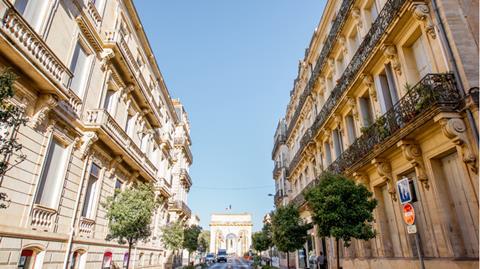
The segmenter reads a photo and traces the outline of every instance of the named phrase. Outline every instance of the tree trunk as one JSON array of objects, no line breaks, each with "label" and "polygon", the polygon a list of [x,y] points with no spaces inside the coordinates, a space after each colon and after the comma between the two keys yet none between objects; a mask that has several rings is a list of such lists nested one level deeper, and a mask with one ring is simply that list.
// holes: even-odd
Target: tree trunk
[{"label": "tree trunk", "polygon": [[[287,252],[287,268],[290,269],[290,265],[289,267],[290,264],[289,263],[289,252]],[[128,268],[127,267],[127,269],[128,269]]]},{"label": "tree trunk", "polygon": [[129,269],[129,265],[130,261],[131,251],[133,243],[130,241],[129,242],[128,253],[127,262],[126,269]]},{"label": "tree trunk", "polygon": [[189,250],[188,252],[188,256],[187,265],[190,265],[190,258],[191,254]]},{"label": "tree trunk", "polygon": [[337,265],[337,269],[340,269],[340,265],[339,250],[339,240],[340,239],[336,238],[336,253]]}]

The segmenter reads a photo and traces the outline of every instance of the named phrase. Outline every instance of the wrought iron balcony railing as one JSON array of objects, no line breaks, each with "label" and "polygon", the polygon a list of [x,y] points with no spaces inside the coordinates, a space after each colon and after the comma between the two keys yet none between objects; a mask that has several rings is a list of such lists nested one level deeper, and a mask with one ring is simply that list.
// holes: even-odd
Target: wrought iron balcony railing
[{"label": "wrought iron balcony railing", "polygon": [[[432,118],[440,111],[452,111],[458,109],[462,103],[462,99],[457,88],[453,74],[428,74],[418,83],[414,86],[388,111],[376,120],[376,122],[366,129],[361,136],[354,141],[335,161],[328,166],[326,170],[330,172],[337,173],[351,174],[356,167],[366,164],[375,156],[381,153],[381,151],[393,145],[410,132],[419,126]],[[292,201],[293,203],[300,204],[304,202],[303,193],[299,193]],[[306,186],[305,190],[315,185],[319,181],[316,179]]]},{"label": "wrought iron balcony railing", "polygon": [[334,46],[338,36],[341,31],[344,24],[347,20],[347,17],[352,6],[355,1],[353,0],[344,0],[341,5],[339,10],[335,18],[329,33],[326,39],[323,47],[317,59],[311,76],[302,93],[299,98],[299,102],[295,109],[294,114],[288,125],[287,130],[286,136],[290,137],[294,127],[301,113],[301,111],[311,93],[318,78],[322,69],[327,62],[328,57]]},{"label": "wrought iron balcony railing", "polygon": [[[408,0],[388,0],[372,25],[369,31],[365,37],[340,78],[341,83],[338,83],[334,88],[320,111],[317,115],[314,122],[310,128],[311,134],[307,133],[302,137],[302,141],[307,140],[306,136],[315,135],[319,132],[335,109],[340,100],[353,82],[356,76],[371,55],[373,50],[379,43],[394,19],[397,18],[397,15]],[[325,49],[332,38],[337,35],[333,33],[333,29],[340,28],[340,24],[336,27],[337,19],[341,18],[345,19],[340,11],[325,45],[319,57],[311,78],[303,95],[302,98],[306,99],[311,93],[313,86],[318,78],[321,69],[327,58],[328,54]],[[289,171],[297,166],[298,162],[301,158],[293,159],[289,166]],[[287,133],[288,138],[295,123],[290,122]],[[302,152],[309,143],[302,143],[298,152]],[[349,0],[345,0],[340,10],[342,10]],[[297,111],[301,110],[300,105],[297,109]]]}]

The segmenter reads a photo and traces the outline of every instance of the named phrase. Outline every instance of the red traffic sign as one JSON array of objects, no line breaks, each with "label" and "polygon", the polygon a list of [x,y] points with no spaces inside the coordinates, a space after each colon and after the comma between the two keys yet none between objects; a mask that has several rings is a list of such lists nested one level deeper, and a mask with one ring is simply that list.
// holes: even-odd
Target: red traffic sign
[{"label": "red traffic sign", "polygon": [[403,216],[405,223],[409,225],[413,225],[415,222],[415,213],[413,205],[409,203],[407,203],[403,205]]}]

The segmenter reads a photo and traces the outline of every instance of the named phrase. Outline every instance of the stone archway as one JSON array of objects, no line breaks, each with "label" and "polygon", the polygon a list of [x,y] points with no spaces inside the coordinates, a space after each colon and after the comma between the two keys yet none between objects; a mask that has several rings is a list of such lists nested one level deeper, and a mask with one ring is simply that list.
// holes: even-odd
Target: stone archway
[{"label": "stone archway", "polygon": [[235,234],[231,233],[226,236],[226,248],[227,254],[237,254],[237,249],[238,251],[237,244],[237,237]]}]

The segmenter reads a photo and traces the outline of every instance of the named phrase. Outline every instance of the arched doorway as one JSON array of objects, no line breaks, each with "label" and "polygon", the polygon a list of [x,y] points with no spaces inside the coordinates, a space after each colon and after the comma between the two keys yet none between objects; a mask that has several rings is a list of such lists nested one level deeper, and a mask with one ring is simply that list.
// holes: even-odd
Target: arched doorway
[{"label": "arched doorway", "polygon": [[226,236],[226,246],[227,254],[237,254],[237,237],[235,234],[231,233]]}]

